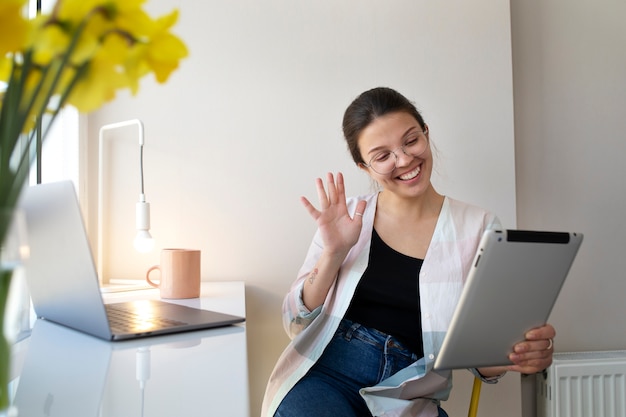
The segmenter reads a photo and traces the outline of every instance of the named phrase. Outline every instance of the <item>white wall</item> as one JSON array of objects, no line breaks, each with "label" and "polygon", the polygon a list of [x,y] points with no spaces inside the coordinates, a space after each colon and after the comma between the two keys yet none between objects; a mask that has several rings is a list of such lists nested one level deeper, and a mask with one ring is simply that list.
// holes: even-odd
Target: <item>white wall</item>
[{"label": "white wall", "polygon": [[[300,194],[315,198],[314,178],[330,170],[345,172],[349,195],[370,191],[369,181],[352,163],[341,136],[341,120],[345,107],[361,91],[380,85],[392,86],[416,101],[431,129],[431,136],[439,151],[437,186],[441,192],[493,209],[509,227],[515,225],[516,213],[514,167],[512,74],[509,2],[503,0],[455,1],[441,2],[404,0],[390,2],[318,0],[310,3],[281,0],[195,1],[154,0],[147,3],[156,14],[179,6],[182,15],[177,30],[192,52],[166,85],[158,86],[148,79],[135,99],[124,95],[89,117],[90,173],[89,234],[95,239],[98,128],[104,124],[140,117],[146,128],[145,166],[146,195],[152,206],[152,231],[159,247],[183,246],[201,248],[204,280],[246,280],[252,416],[257,415],[267,376],[287,341],[280,322],[280,303],[302,261],[315,227],[299,202]],[[142,256],[132,250],[133,212],[139,188],[136,140],[133,133],[119,133],[129,136],[110,150],[114,166],[107,176],[106,270],[109,276],[140,279],[147,267],[158,262],[158,252]],[[506,400],[491,403],[496,410],[519,409],[518,379],[511,377],[491,392]],[[466,412],[471,379],[462,374],[456,396],[445,408]]]},{"label": "white wall", "polygon": [[626,11],[626,3],[621,0],[511,0],[515,112],[517,207],[519,227],[575,230],[585,234],[585,239],[550,318],[557,330],[555,345],[556,351],[576,351],[626,349],[626,307],[623,300],[626,289],[625,271],[626,197],[624,182],[626,167],[624,163],[626,120],[623,114],[626,107],[626,27],[622,24]]},{"label": "white wall", "polygon": [[622,24],[626,11],[626,2],[619,0],[603,0],[595,2],[583,0],[517,0],[512,3],[513,21],[518,222],[521,227],[545,227],[574,230],[585,233],[585,239],[550,319],[558,327],[557,350],[626,349],[626,308],[622,299],[626,291],[625,223],[626,203],[625,179],[626,132],[626,27]]}]

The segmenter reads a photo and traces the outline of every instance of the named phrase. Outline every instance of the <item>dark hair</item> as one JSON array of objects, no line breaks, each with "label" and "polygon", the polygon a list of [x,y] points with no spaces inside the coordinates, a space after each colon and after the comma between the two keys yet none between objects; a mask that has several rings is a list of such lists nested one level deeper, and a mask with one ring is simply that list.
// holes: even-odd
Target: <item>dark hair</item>
[{"label": "dark hair", "polygon": [[361,155],[358,144],[358,140],[363,130],[378,117],[395,112],[405,112],[414,117],[423,129],[425,129],[425,123],[421,115],[412,102],[401,94],[391,88],[383,87],[378,87],[364,92],[360,95],[349,105],[344,114],[342,126],[343,126],[343,133],[349,150],[355,163],[365,163]]}]

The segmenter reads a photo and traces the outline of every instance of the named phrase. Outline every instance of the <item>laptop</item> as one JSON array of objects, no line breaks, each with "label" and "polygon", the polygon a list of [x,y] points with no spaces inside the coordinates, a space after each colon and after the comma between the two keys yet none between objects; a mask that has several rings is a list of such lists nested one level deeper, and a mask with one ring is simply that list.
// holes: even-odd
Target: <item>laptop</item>
[{"label": "laptop", "polygon": [[582,233],[512,230],[489,230],[484,233],[474,258],[474,261],[434,366],[435,370],[472,368],[513,364],[508,358],[514,345],[524,339],[524,335],[528,330],[544,325],[547,321],[583,239]]},{"label": "laptop", "polygon": [[30,255],[25,264],[25,273],[36,316],[106,340],[118,340],[226,326],[246,321],[242,317],[156,300],[144,300],[107,304],[103,301],[93,258],[73,184],[69,180],[32,186],[24,190],[20,204],[26,215]]}]

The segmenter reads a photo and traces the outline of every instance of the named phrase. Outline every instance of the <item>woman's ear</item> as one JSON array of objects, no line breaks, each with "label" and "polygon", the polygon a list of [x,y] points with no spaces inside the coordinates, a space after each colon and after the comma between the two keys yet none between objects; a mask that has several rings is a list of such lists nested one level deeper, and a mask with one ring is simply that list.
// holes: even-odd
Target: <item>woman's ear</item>
[{"label": "woman's ear", "polygon": [[369,173],[369,169],[368,168],[364,163],[360,162],[358,164],[357,162],[357,167],[362,170],[363,170],[367,173]]}]

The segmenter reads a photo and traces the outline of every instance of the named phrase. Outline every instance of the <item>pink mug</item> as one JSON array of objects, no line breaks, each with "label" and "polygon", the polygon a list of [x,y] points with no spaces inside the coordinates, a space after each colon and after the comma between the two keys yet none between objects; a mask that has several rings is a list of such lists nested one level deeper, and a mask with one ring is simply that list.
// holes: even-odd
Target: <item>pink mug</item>
[{"label": "pink mug", "polygon": [[[172,299],[195,298],[199,297],[200,293],[201,273],[201,255],[200,250],[184,249],[173,249],[162,249],[161,254],[160,265],[156,265],[149,268],[146,274],[146,281],[152,286],[160,289],[160,294],[161,298]],[[157,284],[150,279],[151,272],[157,269],[160,271],[160,280]]]}]

